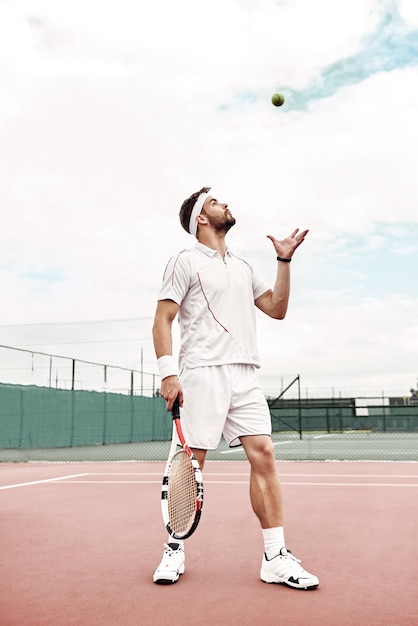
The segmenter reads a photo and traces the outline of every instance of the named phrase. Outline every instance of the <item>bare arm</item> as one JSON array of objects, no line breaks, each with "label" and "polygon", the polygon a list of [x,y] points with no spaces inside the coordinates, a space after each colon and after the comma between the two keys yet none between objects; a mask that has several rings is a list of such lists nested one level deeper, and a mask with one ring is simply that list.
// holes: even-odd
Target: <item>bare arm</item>
[{"label": "bare arm", "polygon": [[[179,308],[178,304],[171,300],[162,300],[158,302],[152,332],[155,352],[158,360],[161,356],[172,355],[172,324],[177,314]],[[161,394],[167,402],[167,409],[171,410],[174,401],[178,395],[181,407],[183,403],[183,391],[177,376],[171,375],[163,379],[161,383]]]},{"label": "bare arm", "polygon": [[[288,307],[290,292],[290,262],[278,261],[277,273],[275,283],[273,289],[266,292],[255,301],[256,306],[262,311],[271,317],[277,319],[284,319]],[[278,240],[269,235],[268,237],[273,243],[277,256],[283,259],[291,259],[293,254],[296,249],[304,240],[309,230],[305,230],[298,234],[298,228],[290,236],[282,240]]]}]

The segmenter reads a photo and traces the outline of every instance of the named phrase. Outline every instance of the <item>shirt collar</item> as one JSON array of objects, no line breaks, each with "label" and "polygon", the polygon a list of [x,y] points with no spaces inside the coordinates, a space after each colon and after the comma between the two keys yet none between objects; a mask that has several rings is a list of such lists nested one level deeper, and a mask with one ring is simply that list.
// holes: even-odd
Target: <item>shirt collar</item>
[{"label": "shirt collar", "polygon": [[[220,256],[218,252],[214,249],[210,248],[199,242],[198,241],[195,245],[196,249],[210,257],[219,256]],[[228,249],[230,248],[226,248],[226,256],[233,256],[233,253]]]}]

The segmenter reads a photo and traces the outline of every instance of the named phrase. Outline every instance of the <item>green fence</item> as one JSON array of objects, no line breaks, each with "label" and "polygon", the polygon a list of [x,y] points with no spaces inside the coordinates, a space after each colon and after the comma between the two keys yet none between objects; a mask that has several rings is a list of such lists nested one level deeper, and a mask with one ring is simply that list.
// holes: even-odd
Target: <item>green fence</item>
[{"label": "green fence", "polygon": [[294,401],[285,401],[282,406],[270,407],[274,432],[279,432],[295,431],[301,433],[320,431],[328,433],[352,431],[388,432],[398,432],[411,433],[418,432],[418,405],[371,405],[363,404],[359,409],[354,399],[338,402],[333,405],[324,401],[320,402],[312,400]]},{"label": "green fence", "polygon": [[[137,460],[150,461],[166,459],[171,437],[172,421],[163,399],[157,394],[145,396],[133,388],[122,393],[106,391],[63,389],[34,386],[0,384],[0,461],[70,461]],[[270,401],[273,430],[273,442],[278,460],[316,460],[337,459],[418,461],[418,405],[404,403],[399,399],[386,399],[384,404],[378,405],[366,399],[305,399],[295,398]],[[223,440],[218,449],[208,453],[208,460],[229,460],[245,458],[242,448],[230,450]]]},{"label": "green fence", "polygon": [[41,387],[0,384],[0,449],[58,448],[80,446],[90,446],[143,441],[165,441],[171,437],[171,422],[168,418],[164,400],[160,397],[151,397],[103,392],[66,390]]}]

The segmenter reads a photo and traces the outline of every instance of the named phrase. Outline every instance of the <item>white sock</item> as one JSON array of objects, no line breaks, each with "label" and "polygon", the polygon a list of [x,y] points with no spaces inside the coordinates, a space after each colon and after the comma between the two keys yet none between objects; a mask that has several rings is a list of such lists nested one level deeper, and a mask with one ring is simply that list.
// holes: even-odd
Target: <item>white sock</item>
[{"label": "white sock", "polygon": [[168,543],[175,543],[179,544],[179,548],[183,550],[184,552],[184,541],[182,540],[176,539],[169,535],[167,544]]},{"label": "white sock", "polygon": [[279,554],[281,548],[285,547],[284,532],[284,527],[275,527],[273,528],[262,529],[263,536],[264,540],[264,549],[267,559],[269,560],[273,558]]}]

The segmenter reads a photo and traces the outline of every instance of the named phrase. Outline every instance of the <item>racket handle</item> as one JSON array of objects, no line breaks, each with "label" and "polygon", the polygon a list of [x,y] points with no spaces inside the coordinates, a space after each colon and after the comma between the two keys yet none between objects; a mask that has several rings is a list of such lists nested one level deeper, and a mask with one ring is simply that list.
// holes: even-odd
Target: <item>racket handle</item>
[{"label": "racket handle", "polygon": [[178,397],[177,397],[173,404],[172,409],[172,415],[173,419],[180,419],[180,406]]}]

